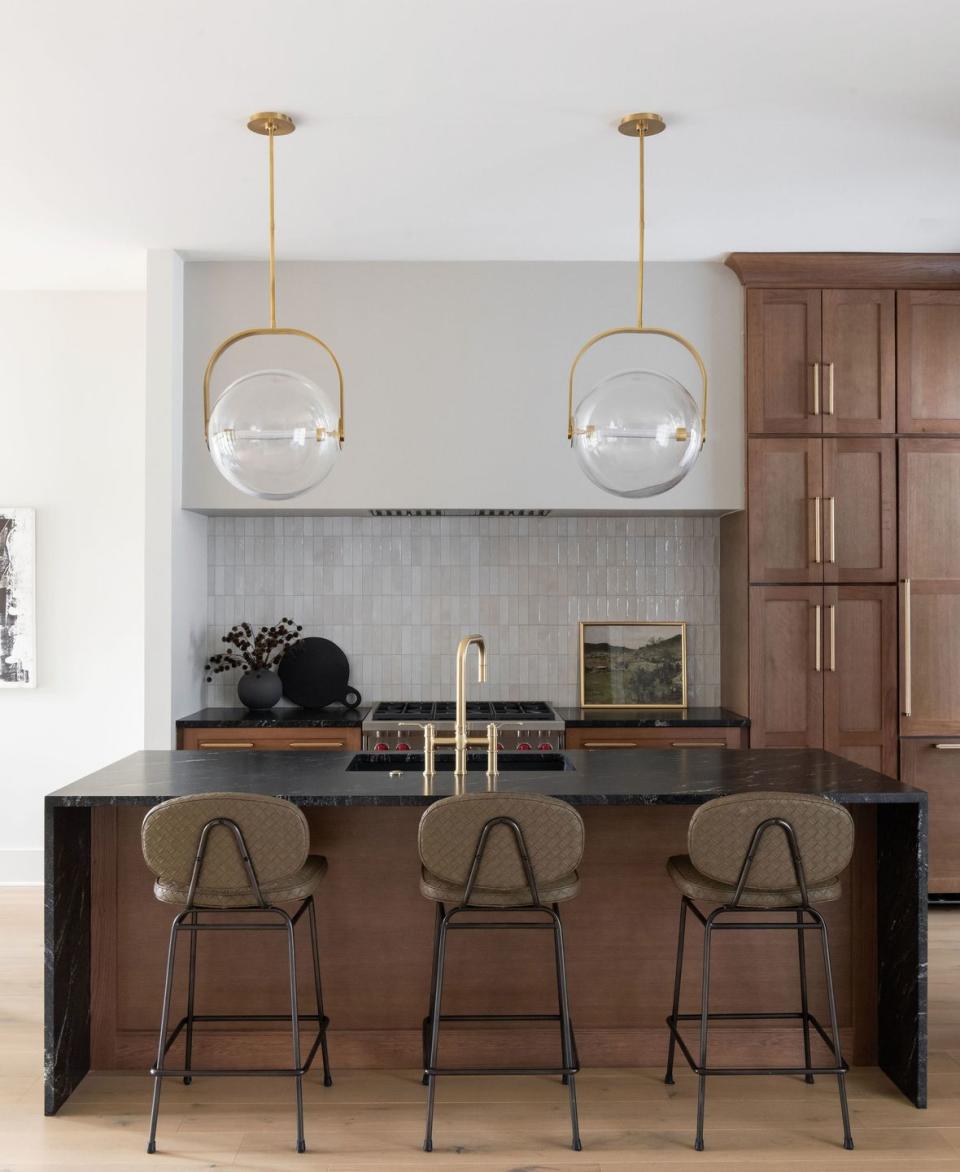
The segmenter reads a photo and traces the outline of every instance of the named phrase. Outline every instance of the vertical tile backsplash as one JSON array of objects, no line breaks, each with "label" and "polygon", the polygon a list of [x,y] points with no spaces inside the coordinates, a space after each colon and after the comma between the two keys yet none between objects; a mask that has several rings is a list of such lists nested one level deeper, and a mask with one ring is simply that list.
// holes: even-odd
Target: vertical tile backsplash
[{"label": "vertical tile backsplash", "polygon": [[[719,578],[719,520],[711,517],[427,517],[423,518],[230,516],[209,518],[208,651],[220,650],[222,634],[235,622],[271,623],[286,615],[303,624],[305,634],[328,637],[343,648],[351,663],[351,682],[367,700],[453,697],[454,651],[461,635],[475,629],[486,636],[488,652],[487,698],[541,698],[564,706],[578,703],[578,620],[583,619],[687,620],[690,705],[719,704],[720,676]],[[206,685],[207,705],[236,705],[235,672]]]}]

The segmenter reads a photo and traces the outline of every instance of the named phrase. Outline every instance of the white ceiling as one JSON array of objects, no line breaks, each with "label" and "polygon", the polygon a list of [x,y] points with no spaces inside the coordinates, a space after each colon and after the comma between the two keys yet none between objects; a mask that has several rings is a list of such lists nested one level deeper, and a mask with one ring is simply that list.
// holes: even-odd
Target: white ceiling
[{"label": "white ceiling", "polygon": [[960,3],[956,0],[668,0],[284,0],[0,0],[0,102],[6,129],[0,141],[0,287],[135,287],[142,284],[146,248],[177,248],[194,257],[261,257],[265,249],[265,142],[245,130],[246,115],[268,107],[290,112],[301,128],[278,145],[278,244],[282,258],[393,259],[631,259],[635,250],[636,144],[613,132],[619,115],[641,108],[663,112],[669,130],[648,144],[648,258],[678,260],[716,258],[731,250],[955,250],[960,248]]}]

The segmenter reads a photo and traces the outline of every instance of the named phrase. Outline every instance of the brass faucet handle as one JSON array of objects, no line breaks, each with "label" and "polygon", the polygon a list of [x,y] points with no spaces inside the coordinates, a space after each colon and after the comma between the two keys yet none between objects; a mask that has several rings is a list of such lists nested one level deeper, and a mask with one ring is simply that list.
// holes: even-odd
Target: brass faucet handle
[{"label": "brass faucet handle", "polygon": [[431,721],[423,725],[424,741],[424,767],[423,774],[425,779],[432,779],[435,775],[435,759],[436,727]]},{"label": "brass faucet handle", "polygon": [[493,777],[497,776],[499,772],[498,765],[498,726],[494,723],[489,723],[487,727],[487,752],[488,756],[487,769],[487,777]]}]

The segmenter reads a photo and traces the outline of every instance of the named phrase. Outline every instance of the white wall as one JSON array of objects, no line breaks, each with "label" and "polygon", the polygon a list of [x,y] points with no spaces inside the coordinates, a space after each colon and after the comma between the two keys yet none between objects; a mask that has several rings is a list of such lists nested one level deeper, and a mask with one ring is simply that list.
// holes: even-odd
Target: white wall
[{"label": "white wall", "polygon": [[201,708],[206,632],[207,519],[182,510],[183,358],[183,260],[175,251],[153,250],[147,256],[146,406],[146,499],[145,666],[145,748],[168,749],[175,747],[175,719]]},{"label": "white wall", "polygon": [[36,689],[0,692],[0,775],[4,816],[0,820],[0,881],[30,881],[42,878],[43,794],[144,746],[144,295],[139,293],[0,293],[0,504],[37,508],[38,671]]},{"label": "white wall", "polygon": [[[569,366],[580,346],[597,331],[632,322],[636,268],[626,263],[347,263],[292,262],[281,265],[278,278],[279,323],[310,330],[332,345],[345,370],[347,442],[338,465],[322,485],[280,508],[332,512],[383,508],[547,508],[555,510],[723,512],[743,507],[743,405],[742,290],[733,274],[720,263],[658,263],[647,268],[646,322],[680,331],[695,343],[703,354],[711,379],[707,445],[690,475],[668,494],[633,502],[606,494],[581,475],[566,440],[566,391]],[[248,262],[194,262],[184,266],[184,506],[201,510],[278,511],[277,502],[258,501],[232,488],[214,469],[202,440],[202,373],[212,349],[238,329],[266,324],[266,266]],[[674,373],[699,397],[696,370],[686,352],[671,342],[616,339],[595,348],[582,364],[578,398],[600,377],[641,362]],[[217,390],[244,371],[262,366],[293,365],[331,385],[332,369],[307,342],[271,339],[240,343],[217,364]]]}]

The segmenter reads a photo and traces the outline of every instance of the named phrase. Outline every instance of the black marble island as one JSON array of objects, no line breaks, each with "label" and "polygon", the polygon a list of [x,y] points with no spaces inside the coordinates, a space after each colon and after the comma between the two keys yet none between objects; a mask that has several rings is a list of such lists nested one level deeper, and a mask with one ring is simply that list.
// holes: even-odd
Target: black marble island
[{"label": "black marble island", "polygon": [[[319,903],[334,1064],[342,1066],[416,1066],[429,969],[432,910],[418,894],[416,830],[421,807],[456,791],[453,776],[350,771],[350,752],[155,752],[136,753],[46,797],[46,898],[45,1105],[54,1114],[89,1069],[148,1069],[158,1020],[164,949],[172,910],[156,903],[139,848],[139,826],[147,807],[174,796],[215,791],[268,793],[288,798],[307,811],[314,850],[328,856],[330,870]],[[840,902],[823,907],[831,927],[844,1047],[857,1064],[878,1064],[913,1103],[926,1106],[926,794],[820,750],[648,750],[607,753],[568,751],[565,770],[469,775],[464,788],[550,794],[579,806],[587,828],[582,895],[568,906],[567,928],[571,992],[583,1062],[588,1065],[657,1065],[665,1052],[678,898],[663,868],[666,856],[683,850],[690,807],[724,794],[763,789],[822,794],[852,809],[858,841]],[[728,1009],[784,1000],[796,984],[795,956],[781,956],[763,939],[717,960],[716,1005]],[[201,994],[262,1003],[273,987],[283,996],[282,960],[263,953],[239,966],[227,956],[205,956]],[[536,975],[542,967],[508,953],[491,958],[464,956],[451,985],[480,1013],[510,964],[517,995],[549,996]],[[725,1030],[734,1058],[764,1045],[796,1045],[788,1031]],[[487,1040],[451,1038],[451,1047],[486,1045],[502,1056],[516,1043],[492,1032]],[[245,1036],[244,1051],[276,1055],[273,1037]],[[231,1039],[221,1032],[210,1044],[230,1054]]]}]

